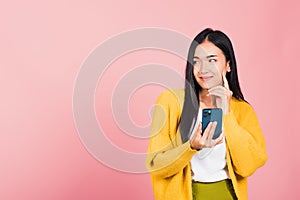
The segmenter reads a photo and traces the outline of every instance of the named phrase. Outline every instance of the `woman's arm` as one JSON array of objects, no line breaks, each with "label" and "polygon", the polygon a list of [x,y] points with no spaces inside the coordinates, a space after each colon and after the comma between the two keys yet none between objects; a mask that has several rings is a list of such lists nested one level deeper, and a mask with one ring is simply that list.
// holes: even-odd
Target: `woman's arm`
[{"label": "woman's arm", "polygon": [[198,150],[191,149],[189,141],[181,145],[181,138],[180,134],[175,134],[177,133],[178,123],[180,116],[180,111],[179,100],[174,94],[169,91],[165,91],[159,96],[157,100],[152,119],[151,132],[151,136],[149,140],[148,152],[146,162],[146,166],[152,175],[159,176],[164,178],[169,177],[181,171],[188,164],[192,157]]},{"label": "woman's arm", "polygon": [[236,173],[243,177],[247,177],[254,173],[256,169],[264,165],[267,159],[266,148],[265,142],[260,125],[259,124],[258,119],[252,107],[248,103],[244,102],[239,102],[236,107],[241,106],[241,107],[235,109],[239,109],[238,114],[235,115],[232,111],[225,115],[224,116],[224,126],[226,137],[226,141],[228,145],[234,169]]}]

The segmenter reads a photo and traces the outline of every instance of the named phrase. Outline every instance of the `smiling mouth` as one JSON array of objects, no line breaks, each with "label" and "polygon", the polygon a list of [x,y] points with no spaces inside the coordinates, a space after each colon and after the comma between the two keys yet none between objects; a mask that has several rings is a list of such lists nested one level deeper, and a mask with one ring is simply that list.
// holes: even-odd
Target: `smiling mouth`
[{"label": "smiling mouth", "polygon": [[214,77],[212,76],[204,76],[206,77],[201,77],[199,78],[203,81],[207,81],[211,79],[212,78]]}]

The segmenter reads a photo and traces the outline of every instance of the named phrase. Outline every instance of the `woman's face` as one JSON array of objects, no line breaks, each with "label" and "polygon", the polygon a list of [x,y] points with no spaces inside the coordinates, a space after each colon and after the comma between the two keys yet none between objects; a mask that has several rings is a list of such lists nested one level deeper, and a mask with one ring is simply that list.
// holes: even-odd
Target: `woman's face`
[{"label": "woman's face", "polygon": [[198,45],[195,50],[193,61],[193,71],[195,78],[200,86],[204,89],[209,89],[215,86],[223,84],[222,83],[222,73],[225,73],[230,70],[229,61],[227,63],[226,60],[225,56],[223,53],[221,49],[220,49],[211,42],[210,42],[206,40],[205,41]]}]

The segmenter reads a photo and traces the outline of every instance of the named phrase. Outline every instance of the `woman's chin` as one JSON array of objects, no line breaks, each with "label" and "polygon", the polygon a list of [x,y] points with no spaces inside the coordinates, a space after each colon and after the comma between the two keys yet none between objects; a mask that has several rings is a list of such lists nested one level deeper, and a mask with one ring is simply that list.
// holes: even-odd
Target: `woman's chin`
[{"label": "woman's chin", "polygon": [[208,90],[214,87],[222,85],[221,83],[204,83],[206,84],[201,84],[202,89],[207,89]]},{"label": "woman's chin", "polygon": [[216,84],[210,83],[202,83],[201,86],[203,89],[209,89],[215,86],[216,86]]}]

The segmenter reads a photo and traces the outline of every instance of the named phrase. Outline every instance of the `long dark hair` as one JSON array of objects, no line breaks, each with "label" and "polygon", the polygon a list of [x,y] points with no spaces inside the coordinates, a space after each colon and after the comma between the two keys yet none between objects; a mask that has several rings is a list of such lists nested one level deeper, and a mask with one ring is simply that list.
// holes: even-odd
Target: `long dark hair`
[{"label": "long dark hair", "polygon": [[196,47],[200,44],[206,39],[211,42],[220,49],[221,49],[225,56],[226,61],[230,61],[230,72],[227,72],[226,77],[228,81],[229,87],[233,94],[232,96],[238,100],[245,101],[239,85],[235,56],[232,44],[228,36],[219,30],[215,30],[208,28],[199,33],[193,40],[191,44],[189,49],[186,67],[185,82],[185,92],[184,103],[181,117],[180,122],[180,130],[182,141],[183,143],[188,141],[198,116],[199,108],[199,93],[202,89],[195,79],[193,72],[193,59]]}]

